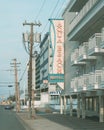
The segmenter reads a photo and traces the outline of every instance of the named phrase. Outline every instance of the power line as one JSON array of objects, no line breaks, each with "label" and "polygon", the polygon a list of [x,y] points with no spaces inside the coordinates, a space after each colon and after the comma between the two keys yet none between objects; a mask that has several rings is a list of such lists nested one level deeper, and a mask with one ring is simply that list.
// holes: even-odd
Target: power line
[{"label": "power line", "polygon": [[[50,15],[51,18],[53,14],[56,9],[58,4],[60,0],[57,0],[57,2]],[[47,26],[49,21],[48,20],[45,26],[42,31],[42,33],[43,33]]]},{"label": "power line", "polygon": [[0,82],[0,84],[13,84],[15,82]]},{"label": "power line", "polygon": [[43,0],[42,4],[39,10],[38,14],[37,14],[35,19],[37,19],[43,8],[45,3],[45,0]]},{"label": "power line", "polygon": [[52,16],[55,11],[57,7],[57,5],[58,5],[60,0],[58,0],[52,12],[51,13],[50,17],[52,17]]},{"label": "power line", "polygon": [[28,54],[29,56],[29,50],[28,52],[29,47],[28,46],[28,50],[25,44],[25,42],[21,42],[23,43],[23,46],[25,50]]},{"label": "power line", "polygon": [[57,13],[55,17],[55,18],[59,17],[60,14],[62,10],[61,9],[65,6],[63,5],[67,2],[65,1],[63,1],[62,6],[59,7],[61,8],[59,8]]},{"label": "power line", "polygon": [[[57,2],[50,15],[51,18],[52,16],[52,15],[55,11],[60,0],[57,0]],[[45,3],[45,0],[44,0],[38,14],[37,15],[36,19],[38,17]],[[47,26],[48,22],[48,20],[44,28],[43,29],[42,34],[43,32]]]},{"label": "power line", "polygon": [[20,77],[19,82],[22,80],[27,68],[27,64],[26,67],[22,75],[21,74],[21,79]]},{"label": "power line", "polygon": [[7,87],[8,89],[8,86],[6,85],[0,85],[0,88]]}]

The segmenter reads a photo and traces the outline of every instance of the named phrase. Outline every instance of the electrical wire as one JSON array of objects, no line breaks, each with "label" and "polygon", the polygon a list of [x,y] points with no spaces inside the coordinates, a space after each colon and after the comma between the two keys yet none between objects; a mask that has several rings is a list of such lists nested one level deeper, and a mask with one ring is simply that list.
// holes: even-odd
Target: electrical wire
[{"label": "electrical wire", "polygon": [[[45,0],[43,0],[42,4],[38,13],[39,14],[37,14],[35,19],[37,19],[43,8],[45,3]],[[57,2],[50,15],[51,18],[54,13],[57,7],[57,5],[58,5],[60,0],[57,0]],[[28,51],[27,48],[24,42],[23,41],[23,45],[27,53],[29,54],[29,44],[28,47]],[[27,65],[26,67],[19,81],[21,81],[26,71]],[[46,25],[45,26],[42,31],[42,33],[43,33],[49,22],[47,21]],[[57,14],[58,14],[61,8],[60,8]],[[62,5],[63,7],[63,5],[65,1],[64,1]],[[40,44],[36,45],[39,46],[39,45]],[[56,14],[56,16],[57,16],[57,15]]]},{"label": "electrical wire", "polygon": [[[62,5],[59,9],[55,17],[56,18],[58,18],[62,10],[60,9],[63,8],[66,2],[67,1],[63,1]],[[51,18],[59,2],[59,0],[58,0],[55,7],[54,8],[50,16]],[[42,34],[44,32],[49,22],[47,20],[47,22],[42,31]]]},{"label": "electrical wire", "polygon": [[0,84],[13,84],[15,82],[0,82]]},{"label": "electrical wire", "polygon": [[45,4],[45,0],[43,0],[42,4],[39,10],[38,14],[37,14],[35,19],[37,19],[39,16]]},{"label": "electrical wire", "polygon": [[[60,0],[57,0],[57,2],[50,15],[51,18],[53,14],[57,7],[57,5],[58,5]],[[46,28],[48,24],[48,20],[47,22],[41,33],[43,33]]]},{"label": "electrical wire", "polygon": [[26,47],[25,42],[21,42],[23,43],[23,46],[26,52],[29,54]]},{"label": "electrical wire", "polygon": [[57,2],[52,12],[51,13],[50,17],[52,17],[52,16],[55,11],[57,7],[57,5],[58,5],[60,0],[57,0]]},{"label": "electrical wire", "polygon": [[55,18],[59,17],[60,14],[62,10],[61,10],[64,6],[64,5],[66,2],[67,1],[63,1],[62,5],[58,10],[57,14],[56,14]]},{"label": "electrical wire", "polygon": [[26,67],[22,75],[21,74],[21,79],[20,77],[19,82],[22,80],[27,69],[27,64]]}]

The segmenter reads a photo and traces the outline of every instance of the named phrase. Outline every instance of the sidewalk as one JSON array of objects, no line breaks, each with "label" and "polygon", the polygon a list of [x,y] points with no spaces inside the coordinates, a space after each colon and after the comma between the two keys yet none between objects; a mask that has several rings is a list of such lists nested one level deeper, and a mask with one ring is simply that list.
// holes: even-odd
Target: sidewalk
[{"label": "sidewalk", "polygon": [[17,113],[17,114],[22,122],[22,123],[26,129],[27,130],[47,130],[45,129],[50,130],[60,130],[58,129],[63,130],[71,130],[73,129],[69,129],[69,128],[56,123],[50,120],[49,120],[43,116],[37,115],[36,119],[27,119],[29,118],[25,115],[23,114],[25,113]]},{"label": "sidewalk", "polygon": [[52,114],[49,113],[40,115],[36,115],[36,118],[34,119],[29,119],[28,117],[28,113],[24,112],[20,112],[22,113],[17,113],[17,115],[22,123],[26,129],[27,130],[47,130],[45,129],[50,130],[104,130],[104,123],[100,123],[97,121],[96,121],[89,119],[80,119],[82,118],[78,119],[77,117],[71,117],[68,115],[53,114],[51,113]]}]

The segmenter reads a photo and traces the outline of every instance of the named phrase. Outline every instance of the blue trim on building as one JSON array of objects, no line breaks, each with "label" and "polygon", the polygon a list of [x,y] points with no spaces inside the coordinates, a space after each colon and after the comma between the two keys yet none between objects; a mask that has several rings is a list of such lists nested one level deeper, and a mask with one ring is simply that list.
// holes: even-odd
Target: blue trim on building
[{"label": "blue trim on building", "polygon": [[42,66],[45,66],[48,62],[48,58],[40,65],[40,69],[44,67]]},{"label": "blue trim on building", "polygon": [[41,43],[40,44],[40,48],[43,46],[46,40],[49,35],[49,32],[47,32],[44,37]]},{"label": "blue trim on building", "polygon": [[48,74],[48,81],[51,83],[64,82],[64,74]]},{"label": "blue trim on building", "polygon": [[51,21],[49,20],[65,20],[62,18],[56,18],[58,19],[54,18],[50,18],[47,20]]},{"label": "blue trim on building", "polygon": [[47,76],[43,78],[42,79],[41,81],[40,79],[40,84],[44,83],[43,82],[43,80],[44,80],[48,80],[48,76]]},{"label": "blue trim on building", "polygon": [[[50,23],[50,30],[49,28],[50,32],[50,44],[52,48],[52,56],[53,54],[52,61],[52,65],[54,60],[54,55],[56,43],[52,43],[54,44],[54,48],[52,45],[51,32],[51,27],[52,27],[54,34],[54,41],[56,41],[56,37],[55,28],[52,20],[54,19],[50,20],[51,25]],[[52,72],[53,70],[53,64],[52,66]]]},{"label": "blue trim on building", "polygon": [[48,46],[44,51],[44,52],[40,54],[40,58],[44,55],[45,51],[46,53],[48,49]]}]

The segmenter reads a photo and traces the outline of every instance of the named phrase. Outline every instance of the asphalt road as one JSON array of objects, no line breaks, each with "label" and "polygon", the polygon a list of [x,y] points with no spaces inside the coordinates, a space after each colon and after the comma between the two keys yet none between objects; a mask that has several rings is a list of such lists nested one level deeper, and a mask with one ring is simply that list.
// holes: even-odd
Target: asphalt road
[{"label": "asphalt road", "polygon": [[[68,115],[53,114],[52,116],[52,114],[46,115],[45,114],[41,116],[43,116],[43,117],[51,121],[51,122],[55,122],[55,124],[59,124],[63,126],[62,127],[64,126],[69,128],[69,130],[71,129],[72,130],[104,130],[104,123],[99,123],[98,119],[94,117],[92,118],[89,117],[88,119],[88,117],[85,119],[74,117],[76,116],[71,117]],[[61,130],[60,128],[59,130]]]},{"label": "asphalt road", "polygon": [[25,130],[25,129],[22,125],[21,123],[17,118],[15,114],[12,110],[5,110],[3,106],[0,106],[0,130]]}]

